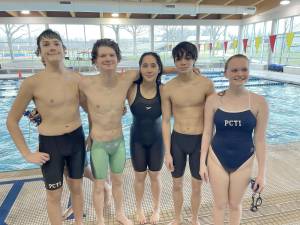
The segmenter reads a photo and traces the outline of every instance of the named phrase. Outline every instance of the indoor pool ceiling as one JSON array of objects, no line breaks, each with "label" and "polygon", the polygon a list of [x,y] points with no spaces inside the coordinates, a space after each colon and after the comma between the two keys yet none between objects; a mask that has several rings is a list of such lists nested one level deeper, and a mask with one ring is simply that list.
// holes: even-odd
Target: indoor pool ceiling
[{"label": "indoor pool ceiling", "polygon": [[[111,18],[113,13],[119,13],[119,18],[138,19],[176,19],[180,20],[185,19],[242,19],[259,14],[279,6],[280,0],[26,0],[28,1],[20,0],[0,0],[0,17],[63,17],[86,18]],[[25,15],[21,13],[21,10],[30,10],[30,14]]]}]

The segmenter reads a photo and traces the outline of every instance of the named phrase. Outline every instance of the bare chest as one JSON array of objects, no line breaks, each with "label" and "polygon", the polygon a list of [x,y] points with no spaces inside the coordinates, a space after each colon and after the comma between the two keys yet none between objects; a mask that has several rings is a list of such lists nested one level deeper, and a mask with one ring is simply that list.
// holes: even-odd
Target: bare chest
[{"label": "bare chest", "polygon": [[55,107],[63,105],[72,104],[78,102],[79,102],[79,97],[78,86],[75,82],[62,80],[64,81],[62,81],[52,82],[48,80],[47,81],[43,81],[39,83],[38,87],[35,89],[34,94],[34,98],[37,103],[38,104],[42,104],[51,107]]},{"label": "bare chest", "polygon": [[189,85],[187,86],[176,86],[176,88],[173,88],[173,90],[170,95],[171,101],[173,106],[180,107],[187,107],[200,106],[204,104],[205,100],[205,91],[202,89],[201,91],[201,85],[200,87]]},{"label": "bare chest", "polygon": [[88,103],[91,108],[100,113],[108,113],[112,111],[123,111],[124,104],[126,97],[127,92],[129,87],[128,87],[124,85],[120,84],[113,87],[108,88],[106,87],[94,85],[89,88],[85,93],[88,100]]}]

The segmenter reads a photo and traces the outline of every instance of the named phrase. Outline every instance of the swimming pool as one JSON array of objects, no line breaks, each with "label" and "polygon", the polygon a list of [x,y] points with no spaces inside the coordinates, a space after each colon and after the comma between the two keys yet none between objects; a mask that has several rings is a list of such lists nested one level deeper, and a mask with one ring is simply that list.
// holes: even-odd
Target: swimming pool
[{"label": "swimming pool", "polygon": [[[248,83],[249,89],[254,92],[265,96],[268,102],[270,110],[270,114],[269,123],[267,131],[267,142],[273,144],[300,141],[300,127],[296,121],[300,121],[300,98],[297,96],[300,90],[300,86],[285,84],[278,82],[274,82],[251,77]],[[17,150],[9,135],[5,124],[8,111],[16,95],[18,88],[20,84],[18,80],[0,80],[0,157],[0,172],[5,171],[20,170],[33,168],[37,168],[37,165],[26,163]],[[31,149],[37,149],[37,129],[31,124],[30,126],[27,118],[23,117],[20,122],[21,127],[27,141]],[[129,137],[130,125],[132,120],[132,116],[129,109],[127,113],[122,119],[123,125],[123,130],[125,139],[127,155],[129,158]],[[206,73],[206,75],[213,80],[217,91],[225,89],[228,84],[227,80],[223,78],[222,74],[218,73]],[[85,113],[82,113],[83,126],[87,134],[87,119]],[[172,79],[172,76],[164,76],[163,82]],[[33,104],[32,104],[27,108],[33,108]]]}]

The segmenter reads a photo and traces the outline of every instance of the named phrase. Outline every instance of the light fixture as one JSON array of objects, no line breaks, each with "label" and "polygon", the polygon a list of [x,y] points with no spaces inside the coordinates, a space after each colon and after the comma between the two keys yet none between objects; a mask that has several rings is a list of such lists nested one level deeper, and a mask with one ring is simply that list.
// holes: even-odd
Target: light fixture
[{"label": "light fixture", "polygon": [[244,16],[248,15],[248,13],[243,13]]},{"label": "light fixture", "polygon": [[115,18],[119,17],[119,13],[112,13],[111,16]]},{"label": "light fixture", "polygon": [[22,9],[21,14],[27,15],[30,14],[30,11],[28,10],[23,10]]},{"label": "light fixture", "polygon": [[289,0],[281,0],[280,3],[282,5],[286,5],[290,4],[291,1]]}]

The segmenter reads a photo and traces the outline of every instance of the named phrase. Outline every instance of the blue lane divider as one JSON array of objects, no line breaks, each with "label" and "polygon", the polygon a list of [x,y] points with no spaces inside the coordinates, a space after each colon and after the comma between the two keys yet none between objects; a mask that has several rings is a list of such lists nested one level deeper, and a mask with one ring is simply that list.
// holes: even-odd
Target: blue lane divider
[{"label": "blue lane divider", "polygon": [[5,222],[6,219],[11,209],[21,190],[24,184],[24,183],[29,182],[44,180],[41,178],[33,178],[31,179],[18,180],[6,181],[0,182],[0,185],[13,184],[13,185],[7,195],[0,207],[0,225],[7,225]]},{"label": "blue lane divider", "polygon": [[[286,83],[279,82],[277,83],[272,83],[256,84],[247,84],[243,86],[249,87],[253,87],[268,86],[276,86],[283,85]],[[226,85],[218,85],[220,86],[215,86],[215,88],[227,88],[230,86]]]},{"label": "blue lane divider", "polygon": [[[224,82],[228,82],[229,81],[225,79],[221,79],[219,80],[213,80],[214,83]],[[257,78],[249,78],[248,81],[261,81],[261,79]]]}]

